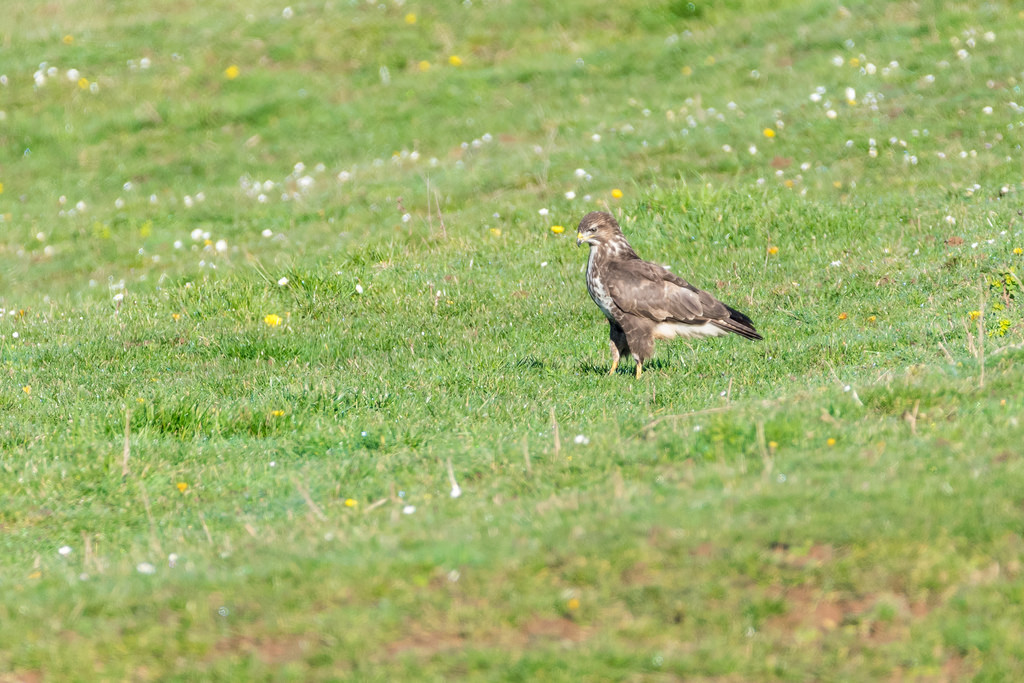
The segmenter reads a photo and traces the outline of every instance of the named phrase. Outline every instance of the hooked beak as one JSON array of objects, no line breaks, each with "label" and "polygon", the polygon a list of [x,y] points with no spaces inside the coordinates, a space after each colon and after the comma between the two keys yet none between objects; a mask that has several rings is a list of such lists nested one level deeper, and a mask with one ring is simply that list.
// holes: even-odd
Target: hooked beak
[{"label": "hooked beak", "polygon": [[578,232],[577,234],[577,238],[576,243],[577,247],[581,246],[583,243],[583,238],[582,233]]}]

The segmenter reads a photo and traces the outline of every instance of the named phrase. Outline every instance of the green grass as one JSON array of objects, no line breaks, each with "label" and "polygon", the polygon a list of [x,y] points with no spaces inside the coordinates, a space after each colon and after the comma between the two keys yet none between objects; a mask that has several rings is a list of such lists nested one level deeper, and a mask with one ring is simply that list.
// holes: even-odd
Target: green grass
[{"label": "green grass", "polygon": [[[873,3],[848,9],[824,2],[636,3],[294,3],[290,19],[276,3],[102,3],[8,3],[0,47],[0,462],[0,680],[174,679],[533,680],[1016,680],[1024,675],[1022,348],[1024,140],[1024,16],[1010,3]],[[573,230],[585,212],[613,210],[636,249],[751,315],[766,341],[662,342],[639,382],[630,363],[608,378],[607,324],[587,296]]]}]

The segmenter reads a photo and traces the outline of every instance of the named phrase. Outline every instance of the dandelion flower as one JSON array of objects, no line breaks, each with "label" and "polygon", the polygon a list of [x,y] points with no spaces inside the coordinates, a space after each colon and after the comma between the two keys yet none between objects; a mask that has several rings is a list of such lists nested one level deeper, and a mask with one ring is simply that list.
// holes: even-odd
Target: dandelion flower
[{"label": "dandelion flower", "polygon": [[279,326],[282,322],[282,318],[275,314],[268,314],[264,319],[265,324],[271,327]]},{"label": "dandelion flower", "polygon": [[570,611],[574,611],[579,609],[580,605],[580,600],[576,598],[572,598],[567,601],[567,607]]},{"label": "dandelion flower", "polygon": [[285,412],[286,411],[279,409],[277,409],[270,412],[273,417],[280,417],[284,416]]},{"label": "dandelion flower", "polygon": [[616,199],[620,199],[623,197],[623,193],[620,189],[616,188],[611,190],[611,196]]},{"label": "dandelion flower", "polygon": [[841,312],[838,317],[839,320],[845,320],[848,318],[848,314],[845,312]]},{"label": "dandelion flower", "polygon": [[417,18],[416,14],[412,13],[406,14],[404,19],[406,24],[411,25],[415,24],[417,22]]},{"label": "dandelion flower", "polygon": [[231,65],[225,69],[224,73],[225,77],[229,80],[234,80],[239,76],[240,72],[238,65]]},{"label": "dandelion flower", "polygon": [[778,247],[773,245],[768,248],[768,254],[771,255],[776,255],[779,251]]},{"label": "dandelion flower", "polygon": [[431,65],[429,61],[423,60],[418,63],[418,67],[421,72],[425,72],[429,70]]},{"label": "dandelion flower", "polygon": [[80,89],[85,90],[90,88],[90,82],[87,78],[83,77],[78,79],[77,84]]},{"label": "dandelion flower", "polygon": [[458,67],[462,65],[463,63],[462,59],[456,55],[451,55],[448,60],[448,61],[451,66]]},{"label": "dandelion flower", "polygon": [[766,128],[762,132],[764,137],[769,138],[773,138],[776,136],[776,132],[771,128]]},{"label": "dandelion flower", "polygon": [[344,502],[345,507],[351,507],[349,508],[355,507],[358,505],[358,501],[354,499],[350,498],[347,498]]},{"label": "dandelion flower", "polygon": [[828,438],[826,442],[829,447],[834,446],[836,443],[836,439],[831,437],[829,438]]},{"label": "dandelion flower", "polygon": [[969,316],[971,320],[977,320],[980,316],[981,314],[979,310],[973,310],[969,312]]},{"label": "dandelion flower", "polygon": [[491,228],[489,232],[492,236],[496,237],[500,237],[502,233],[502,231],[498,228]]},{"label": "dandelion flower", "polygon": [[185,492],[189,487],[188,483],[184,482],[177,482],[176,486],[181,493],[185,493]]},{"label": "dandelion flower", "polygon": [[1020,255],[1024,254],[1024,248],[1018,247],[1013,249],[1013,253],[1016,255]]},{"label": "dandelion flower", "polygon": [[771,450],[774,450],[778,448],[778,443],[775,441],[770,441],[769,440],[768,445]]},{"label": "dandelion flower", "polygon": [[555,234],[562,234],[564,231],[564,227],[560,225],[554,225],[550,227],[551,232]]}]

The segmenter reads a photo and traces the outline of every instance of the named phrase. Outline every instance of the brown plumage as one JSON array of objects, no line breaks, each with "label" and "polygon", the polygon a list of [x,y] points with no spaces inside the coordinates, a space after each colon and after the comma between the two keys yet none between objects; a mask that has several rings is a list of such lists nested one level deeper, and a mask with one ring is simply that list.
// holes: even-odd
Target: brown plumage
[{"label": "brown plumage", "polygon": [[612,363],[609,374],[615,373],[621,355],[632,355],[636,361],[636,376],[640,378],[643,364],[653,355],[655,339],[672,339],[678,336],[694,338],[725,335],[731,332],[752,340],[762,339],[747,316],[721,302],[708,293],[695,287],[662,266],[641,260],[626,240],[613,216],[605,212],[590,212],[580,222],[577,235],[577,246],[587,242],[590,246],[586,277],[588,293],[609,320]]}]

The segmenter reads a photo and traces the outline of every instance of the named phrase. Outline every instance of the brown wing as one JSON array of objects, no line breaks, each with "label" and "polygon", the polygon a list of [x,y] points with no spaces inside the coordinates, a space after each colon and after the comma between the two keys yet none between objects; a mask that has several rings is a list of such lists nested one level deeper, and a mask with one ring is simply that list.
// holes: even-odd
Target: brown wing
[{"label": "brown wing", "polygon": [[667,322],[699,325],[708,322],[751,339],[760,339],[749,318],[718,300],[710,294],[695,287],[662,266],[637,259],[627,259],[609,262],[602,278],[615,304],[625,312],[644,317],[655,322]]},{"label": "brown wing", "polygon": [[674,322],[698,324],[716,319],[729,317],[728,308],[708,293],[698,289],[659,265],[637,259],[630,259],[607,263],[607,273],[601,277],[614,301],[623,311],[650,319],[656,322]]}]

